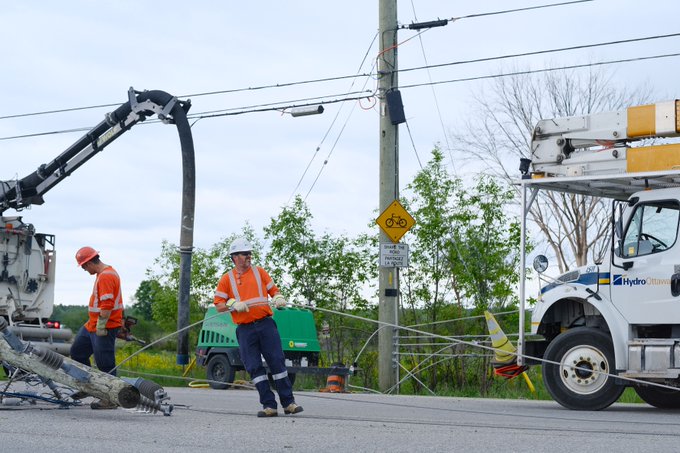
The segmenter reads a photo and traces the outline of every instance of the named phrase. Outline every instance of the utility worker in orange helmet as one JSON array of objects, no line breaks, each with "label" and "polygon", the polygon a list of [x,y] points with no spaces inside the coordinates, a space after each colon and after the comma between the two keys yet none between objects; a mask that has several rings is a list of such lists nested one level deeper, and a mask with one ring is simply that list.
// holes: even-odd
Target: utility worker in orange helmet
[{"label": "utility worker in orange helmet", "polygon": [[295,403],[291,384],[285,364],[285,359],[277,326],[272,317],[273,313],[269,304],[270,300],[278,308],[284,307],[286,302],[271,278],[263,268],[251,265],[252,246],[246,238],[238,238],[232,242],[229,252],[235,268],[224,274],[219,281],[215,294],[214,303],[219,312],[231,311],[232,319],[237,326],[236,333],[241,359],[259,393],[260,401],[263,409],[257,413],[257,417],[272,417],[278,415],[276,398],[270,387],[266,370],[262,363],[261,357],[265,359],[273,378],[278,395],[285,414],[296,414],[304,410]]},{"label": "utility worker in orange helmet", "polygon": [[[77,265],[81,267],[91,275],[96,275],[94,286],[89,302],[89,317],[86,323],[79,330],[70,349],[71,359],[91,367],[90,358],[94,354],[95,363],[100,371],[115,375],[115,340],[119,331],[123,324],[123,304],[120,279],[118,274],[114,268],[104,263],[100,259],[98,251],[91,247],[81,247],[76,254]],[[91,403],[92,409],[108,409],[117,407],[113,402],[101,400]]]}]

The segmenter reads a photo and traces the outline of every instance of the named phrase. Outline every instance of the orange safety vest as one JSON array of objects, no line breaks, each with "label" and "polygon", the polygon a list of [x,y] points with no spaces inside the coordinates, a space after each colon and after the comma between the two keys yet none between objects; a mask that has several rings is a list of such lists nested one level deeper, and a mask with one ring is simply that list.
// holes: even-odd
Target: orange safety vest
[{"label": "orange safety vest", "polygon": [[95,332],[99,313],[103,310],[111,310],[111,314],[106,325],[106,329],[120,328],[123,324],[123,306],[122,295],[119,276],[113,267],[107,266],[101,273],[97,274],[92,294],[89,303],[89,318],[84,327],[90,332]]},{"label": "orange safety vest", "polygon": [[234,268],[221,277],[218,283],[214,298],[214,304],[224,303],[233,298],[237,301],[245,302],[249,306],[249,311],[241,313],[234,311],[231,312],[232,318],[235,324],[247,324],[273,314],[272,310],[269,305],[269,296],[274,296],[280,291],[269,275],[262,267],[252,266],[243,274],[239,275]]}]

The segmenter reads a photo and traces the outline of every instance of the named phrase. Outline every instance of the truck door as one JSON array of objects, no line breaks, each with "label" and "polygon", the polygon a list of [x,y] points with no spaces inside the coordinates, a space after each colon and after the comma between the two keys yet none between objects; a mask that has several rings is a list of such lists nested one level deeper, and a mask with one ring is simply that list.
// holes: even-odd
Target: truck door
[{"label": "truck door", "polygon": [[611,300],[626,319],[632,324],[659,323],[663,324],[680,322],[680,292],[671,290],[672,275],[680,271],[680,246],[677,242],[678,228],[680,217],[680,204],[676,199],[642,201],[633,206],[627,225],[618,239],[614,255],[610,282]]}]

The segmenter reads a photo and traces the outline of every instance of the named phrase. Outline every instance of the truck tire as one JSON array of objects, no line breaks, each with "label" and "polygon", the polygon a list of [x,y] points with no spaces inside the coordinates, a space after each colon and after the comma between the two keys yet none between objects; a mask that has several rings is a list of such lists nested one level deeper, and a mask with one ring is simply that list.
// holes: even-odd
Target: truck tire
[{"label": "truck tire", "polygon": [[634,388],[639,397],[648,404],[657,408],[664,409],[680,409],[680,390],[673,390],[665,388],[650,386],[642,384],[643,385],[635,385]]},{"label": "truck tire", "polygon": [[[618,400],[625,388],[621,385],[616,385],[614,377],[607,375],[615,373],[613,345],[610,336],[599,329],[581,327],[569,330],[557,336],[550,344],[546,350],[544,358],[559,365],[545,362],[542,366],[543,381],[547,390],[554,400],[564,407],[575,410],[600,410],[609,406]],[[571,369],[575,366],[581,369]]]},{"label": "truck tire", "polygon": [[234,380],[235,376],[235,370],[231,365],[225,354],[214,354],[209,360],[207,364],[206,371],[207,378],[209,382],[210,387],[214,389],[227,389]]}]

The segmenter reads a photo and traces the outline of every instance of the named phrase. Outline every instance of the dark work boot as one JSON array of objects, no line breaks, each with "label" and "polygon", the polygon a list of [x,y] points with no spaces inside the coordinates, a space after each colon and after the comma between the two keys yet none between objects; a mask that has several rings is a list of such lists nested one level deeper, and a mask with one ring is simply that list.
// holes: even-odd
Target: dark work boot
[{"label": "dark work boot", "polygon": [[278,411],[276,409],[272,408],[263,408],[265,409],[261,410],[257,413],[257,417],[275,417],[278,415]]},{"label": "dark work boot", "polygon": [[303,408],[295,403],[290,404],[284,408],[284,413],[288,415],[289,414],[295,414],[299,413],[303,411]]}]

